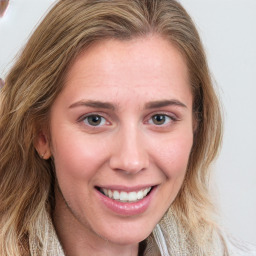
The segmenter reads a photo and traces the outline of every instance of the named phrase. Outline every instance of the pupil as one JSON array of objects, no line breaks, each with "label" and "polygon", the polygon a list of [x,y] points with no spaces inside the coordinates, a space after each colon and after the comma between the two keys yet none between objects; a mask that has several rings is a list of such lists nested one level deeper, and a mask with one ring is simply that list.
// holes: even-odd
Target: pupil
[{"label": "pupil", "polygon": [[97,116],[89,116],[88,119],[89,124],[95,126],[100,124],[101,122],[101,117]]},{"label": "pupil", "polygon": [[165,121],[165,116],[163,115],[155,115],[153,118],[155,124],[159,125],[164,123]]}]

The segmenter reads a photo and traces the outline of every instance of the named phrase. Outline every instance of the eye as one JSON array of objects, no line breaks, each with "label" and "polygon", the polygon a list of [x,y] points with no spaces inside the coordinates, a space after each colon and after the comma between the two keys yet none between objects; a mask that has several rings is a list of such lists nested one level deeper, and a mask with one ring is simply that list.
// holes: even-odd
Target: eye
[{"label": "eye", "polygon": [[158,125],[158,126],[166,124],[170,122],[171,120],[172,122],[172,118],[166,115],[162,114],[157,114],[153,116],[152,116],[149,122],[151,124]]},{"label": "eye", "polygon": [[83,118],[84,123],[85,123],[90,126],[101,126],[105,124],[106,124],[106,119],[99,115],[89,115],[91,116],[87,116]]}]

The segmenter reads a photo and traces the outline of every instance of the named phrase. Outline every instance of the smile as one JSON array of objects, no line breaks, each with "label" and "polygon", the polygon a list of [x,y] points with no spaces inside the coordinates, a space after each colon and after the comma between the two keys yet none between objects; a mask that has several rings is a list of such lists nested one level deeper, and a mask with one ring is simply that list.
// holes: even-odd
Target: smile
[{"label": "smile", "polygon": [[143,199],[144,198],[148,195],[152,188],[153,187],[149,187],[138,191],[132,191],[130,192],[113,190],[104,188],[99,188],[99,191],[107,197],[120,202],[136,202]]}]

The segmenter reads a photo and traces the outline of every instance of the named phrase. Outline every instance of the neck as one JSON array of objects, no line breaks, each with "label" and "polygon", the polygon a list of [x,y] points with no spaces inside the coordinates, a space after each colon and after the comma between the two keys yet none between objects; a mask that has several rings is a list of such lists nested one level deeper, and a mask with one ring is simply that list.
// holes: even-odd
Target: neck
[{"label": "neck", "polygon": [[53,215],[53,222],[59,239],[66,255],[71,256],[88,256],[92,255],[97,256],[104,256],[108,255],[115,256],[138,256],[138,244],[126,245],[122,245],[113,243],[109,241],[95,233],[89,225],[82,225],[76,217],[72,214],[70,210],[66,205],[61,195],[57,191],[56,196],[56,206]]}]

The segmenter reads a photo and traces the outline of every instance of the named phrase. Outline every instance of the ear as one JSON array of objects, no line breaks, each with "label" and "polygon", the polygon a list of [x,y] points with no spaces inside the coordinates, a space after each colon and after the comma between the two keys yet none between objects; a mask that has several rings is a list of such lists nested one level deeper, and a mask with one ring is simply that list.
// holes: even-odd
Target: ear
[{"label": "ear", "polygon": [[36,150],[41,158],[47,160],[45,159],[49,159],[51,156],[51,151],[50,146],[49,139],[45,132],[41,131],[37,134],[37,135],[34,141],[34,145],[36,149]]}]

